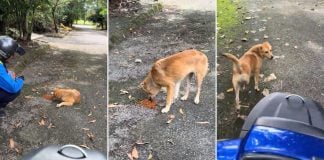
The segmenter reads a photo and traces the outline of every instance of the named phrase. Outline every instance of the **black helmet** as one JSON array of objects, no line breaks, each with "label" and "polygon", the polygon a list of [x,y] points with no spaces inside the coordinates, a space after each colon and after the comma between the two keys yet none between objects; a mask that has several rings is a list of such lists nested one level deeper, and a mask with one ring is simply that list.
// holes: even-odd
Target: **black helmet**
[{"label": "black helmet", "polygon": [[16,52],[20,55],[21,55],[25,54],[25,50],[14,40],[11,38],[7,36],[0,36],[0,56],[5,60],[11,57]]}]

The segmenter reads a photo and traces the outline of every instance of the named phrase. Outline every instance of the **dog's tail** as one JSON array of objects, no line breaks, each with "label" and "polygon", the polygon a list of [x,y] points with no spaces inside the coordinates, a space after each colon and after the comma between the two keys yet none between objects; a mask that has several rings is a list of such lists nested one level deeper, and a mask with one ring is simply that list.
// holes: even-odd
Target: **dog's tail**
[{"label": "dog's tail", "polygon": [[239,59],[235,56],[233,54],[227,53],[223,53],[222,55],[232,61],[236,67],[239,72],[240,74],[241,72],[241,67],[239,61]]}]

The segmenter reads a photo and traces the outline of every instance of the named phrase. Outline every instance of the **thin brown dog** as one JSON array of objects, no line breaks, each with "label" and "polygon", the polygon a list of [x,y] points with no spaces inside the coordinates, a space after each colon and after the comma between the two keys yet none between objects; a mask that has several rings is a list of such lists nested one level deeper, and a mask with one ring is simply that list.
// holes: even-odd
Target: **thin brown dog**
[{"label": "thin brown dog", "polygon": [[50,98],[48,99],[54,100],[62,102],[56,105],[58,106],[55,107],[67,106],[71,106],[77,103],[80,103],[80,92],[75,89],[69,89],[59,88],[55,88]]},{"label": "thin brown dog", "polygon": [[166,87],[167,91],[166,106],[162,109],[162,113],[167,113],[170,109],[172,103],[178,96],[181,83],[182,80],[186,79],[187,84],[185,93],[181,100],[187,100],[189,95],[190,83],[190,79],[194,73],[196,80],[197,92],[194,100],[195,104],[198,104],[200,95],[202,82],[204,78],[208,71],[208,59],[206,55],[199,51],[195,49],[189,49],[172,55],[161,59],[155,62],[152,67],[151,70],[141,84],[142,89],[149,94],[150,98],[154,98],[158,93],[162,87]]},{"label": "thin brown dog", "polygon": [[233,55],[228,53],[223,54],[223,57],[224,56],[232,61],[233,61],[233,73],[232,82],[236,97],[235,100],[236,104],[236,108],[239,110],[240,108],[239,93],[241,86],[244,90],[247,84],[248,86],[250,79],[250,77],[254,76],[255,86],[255,90],[260,91],[259,86],[258,88],[259,80],[259,76],[263,58],[273,59],[272,51],[272,47],[269,42],[263,42],[265,43],[255,45],[246,52],[243,55],[240,59]]}]

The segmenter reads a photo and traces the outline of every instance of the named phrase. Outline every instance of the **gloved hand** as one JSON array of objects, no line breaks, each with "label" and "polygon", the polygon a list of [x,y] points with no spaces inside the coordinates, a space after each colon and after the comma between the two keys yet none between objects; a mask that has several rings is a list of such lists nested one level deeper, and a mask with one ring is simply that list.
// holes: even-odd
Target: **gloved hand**
[{"label": "gloved hand", "polygon": [[25,80],[23,75],[16,77],[19,78],[23,80]]}]

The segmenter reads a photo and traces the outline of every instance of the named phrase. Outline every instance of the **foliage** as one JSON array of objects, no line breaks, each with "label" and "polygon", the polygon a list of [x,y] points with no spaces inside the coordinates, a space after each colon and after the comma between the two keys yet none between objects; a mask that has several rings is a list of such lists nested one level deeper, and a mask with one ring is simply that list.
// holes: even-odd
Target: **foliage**
[{"label": "foliage", "polygon": [[89,0],[0,0],[0,34],[9,34],[14,37],[24,40],[30,40],[32,32],[51,32],[53,31],[58,32],[60,23],[71,27],[74,21],[80,19],[86,20],[89,16],[93,14],[97,14],[96,21],[102,25],[106,24],[107,20],[107,11],[106,7],[107,3],[105,0],[95,0],[97,1]]}]

